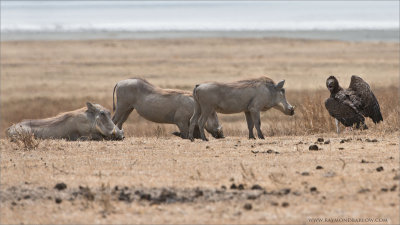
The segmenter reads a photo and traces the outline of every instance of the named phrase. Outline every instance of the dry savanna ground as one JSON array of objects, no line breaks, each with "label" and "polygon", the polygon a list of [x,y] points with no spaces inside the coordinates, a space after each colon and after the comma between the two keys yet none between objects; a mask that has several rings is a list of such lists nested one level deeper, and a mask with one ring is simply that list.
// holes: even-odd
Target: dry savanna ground
[{"label": "dry savanna ground", "polygon": [[[399,43],[367,43],[278,39],[215,39],[66,41],[29,41],[1,42],[1,178],[0,223],[7,223],[187,223],[310,223],[334,223],[333,219],[369,219],[368,223],[399,224],[399,91]],[[4,131],[8,126],[21,120],[47,117],[85,106],[85,101],[91,101],[112,109],[112,89],[119,80],[134,77],[142,77],[161,87],[191,90],[195,84],[205,81],[230,81],[266,75],[277,81],[284,78],[288,102],[297,107],[295,116],[289,117],[273,110],[262,113],[262,128],[267,140],[248,140],[244,115],[219,115],[227,139],[219,140],[210,138],[210,142],[190,142],[171,135],[177,128],[172,125],[161,125],[146,121],[133,112],[124,127],[127,138],[120,142],[107,141],[97,142],[71,142],[52,140],[38,140],[34,149],[27,150],[23,144],[12,143],[5,139]],[[380,103],[384,122],[377,125],[367,120],[370,129],[365,131],[346,131],[338,135],[334,133],[334,124],[322,104],[329,94],[325,87],[325,79],[332,74],[337,76],[343,87],[348,86],[351,75],[358,74],[370,83]],[[318,150],[308,150],[314,144],[318,146]]]}]

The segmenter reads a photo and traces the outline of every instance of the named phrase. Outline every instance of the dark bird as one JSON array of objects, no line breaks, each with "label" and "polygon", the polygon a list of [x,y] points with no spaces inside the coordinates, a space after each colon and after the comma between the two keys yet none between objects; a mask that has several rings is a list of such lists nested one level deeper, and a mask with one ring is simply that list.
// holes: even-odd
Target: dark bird
[{"label": "dark bird", "polygon": [[331,116],[335,118],[337,133],[340,133],[339,122],[343,124],[346,127],[356,126],[356,128],[368,129],[365,123],[365,117],[370,117],[375,124],[383,120],[380,110],[379,104],[369,85],[361,78],[359,76],[353,75],[348,89],[343,89],[339,84],[338,80],[334,76],[330,76],[326,81],[326,85],[330,93],[330,97],[325,102],[325,106]]}]

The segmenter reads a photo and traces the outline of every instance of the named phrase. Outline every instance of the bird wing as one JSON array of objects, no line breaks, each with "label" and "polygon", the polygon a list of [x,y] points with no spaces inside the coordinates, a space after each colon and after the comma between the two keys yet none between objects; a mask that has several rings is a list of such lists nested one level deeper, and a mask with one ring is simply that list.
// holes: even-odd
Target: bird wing
[{"label": "bird wing", "polygon": [[340,91],[336,93],[333,97],[334,99],[340,103],[348,106],[352,108],[356,113],[361,114],[360,111],[362,109],[361,104],[361,99],[356,95],[355,95],[353,91],[349,90],[340,90]]},{"label": "bird wing", "polygon": [[358,113],[350,106],[341,102],[334,98],[330,97],[325,102],[325,106],[331,116],[335,118],[342,123],[345,127],[351,126],[354,124],[361,123],[359,122],[364,123],[365,120],[363,116],[359,113]]},{"label": "bird wing", "polygon": [[381,113],[379,104],[374,94],[370,88],[370,86],[361,78],[357,76],[353,75],[351,78],[351,80],[349,88],[352,91],[359,97],[361,102],[361,106],[360,111],[364,116],[369,117],[373,120],[374,124],[384,120],[383,119]]}]

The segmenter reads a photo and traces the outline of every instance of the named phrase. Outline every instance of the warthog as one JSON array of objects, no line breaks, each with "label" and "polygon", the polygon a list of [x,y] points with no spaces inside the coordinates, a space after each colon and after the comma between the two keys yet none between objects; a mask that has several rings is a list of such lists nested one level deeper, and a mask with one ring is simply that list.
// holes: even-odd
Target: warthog
[{"label": "warthog", "polygon": [[[191,116],[193,115],[195,102],[190,92],[186,92],[181,90],[163,89],[154,86],[144,79],[138,78],[131,78],[133,79],[122,80],[115,85],[113,93],[113,109],[115,112],[112,120],[121,130],[123,124],[127,119],[130,113],[135,109],[136,109],[139,115],[150,121],[158,123],[176,124],[180,131],[179,135],[183,138],[188,138],[189,125]],[[209,115],[205,126],[206,130],[216,138],[223,138],[223,132],[218,120],[216,113]],[[117,101],[115,108],[114,97],[115,92]]]},{"label": "warthog", "polygon": [[36,138],[47,139],[64,139],[73,141],[78,140],[101,140],[105,139],[110,140],[121,140],[124,138],[123,131],[119,129],[112,121],[110,111],[98,104],[94,104],[87,102],[86,107],[73,111],[63,113],[51,118],[31,120],[25,120],[19,123],[13,125],[6,130],[6,133],[12,140],[19,137],[17,136],[22,132],[27,132],[32,133]]},{"label": "warthog", "polygon": [[207,141],[203,130],[206,119],[211,114],[217,112],[227,114],[245,112],[249,133],[249,138],[254,140],[253,130],[254,126],[256,127],[259,139],[265,139],[260,128],[260,111],[265,111],[271,108],[275,108],[287,115],[294,115],[294,108],[287,101],[285,95],[285,90],[283,87],[285,81],[283,80],[276,84],[269,78],[265,77],[261,77],[256,79],[243,80],[230,83],[219,83],[213,82],[196,85],[193,91],[193,95],[196,103],[195,107],[195,111],[190,121],[189,137],[193,142],[193,132],[195,125],[199,126],[201,138],[206,141]]}]

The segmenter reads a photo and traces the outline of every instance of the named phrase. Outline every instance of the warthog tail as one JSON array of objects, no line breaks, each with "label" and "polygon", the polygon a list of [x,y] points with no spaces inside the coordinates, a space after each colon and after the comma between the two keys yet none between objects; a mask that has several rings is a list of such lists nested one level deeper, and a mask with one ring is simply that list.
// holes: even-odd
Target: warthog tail
[{"label": "warthog tail", "polygon": [[117,85],[117,83],[114,87],[113,92],[113,113],[115,111],[115,107],[114,96]]},{"label": "warthog tail", "polygon": [[197,99],[195,98],[197,98],[196,95],[196,89],[199,85],[200,84],[196,84],[194,89],[193,90],[193,98]]},{"label": "warthog tail", "polygon": [[199,85],[198,83],[193,90],[193,97],[195,101],[195,106],[194,113],[198,112],[199,114],[201,111],[201,110],[200,106],[198,102],[197,88]]}]

